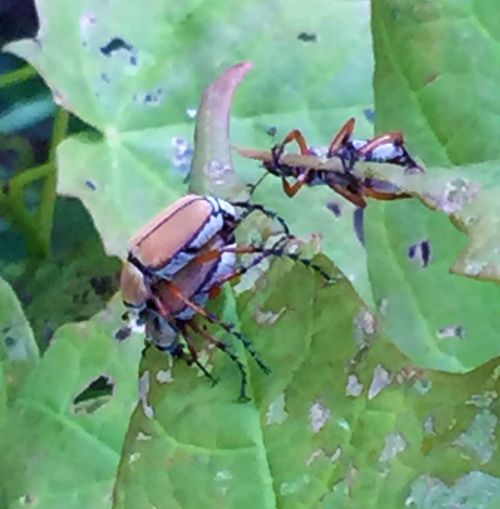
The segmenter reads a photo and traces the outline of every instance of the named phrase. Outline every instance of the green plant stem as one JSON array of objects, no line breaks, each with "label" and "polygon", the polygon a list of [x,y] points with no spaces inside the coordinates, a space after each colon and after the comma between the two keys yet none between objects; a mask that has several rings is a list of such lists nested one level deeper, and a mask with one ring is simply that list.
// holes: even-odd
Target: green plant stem
[{"label": "green plant stem", "polygon": [[49,255],[51,246],[51,238],[55,205],[57,194],[57,176],[56,153],[57,146],[65,138],[69,120],[69,113],[62,108],[59,108],[55,116],[52,134],[51,144],[49,154],[50,170],[46,175],[42,186],[40,203],[37,216],[44,251]]},{"label": "green plant stem", "polygon": [[[57,147],[64,138],[68,127],[69,113],[63,109],[59,108],[54,119],[48,163],[28,169],[12,178],[0,193],[0,209],[19,231],[23,232],[25,238],[28,255],[32,261],[50,256],[51,252],[51,238],[55,205],[57,195],[56,191],[57,181],[56,152]],[[24,192],[26,187],[38,179],[43,179],[38,210],[35,215],[31,214],[24,203]],[[30,66],[24,67],[0,76],[0,88],[16,84],[36,76],[36,70]]]},{"label": "green plant stem", "polygon": [[[55,204],[57,195],[56,190],[57,180],[56,155],[56,148],[65,135],[69,118],[68,112],[60,108],[55,116],[48,163],[28,169],[9,180],[7,188],[0,193],[0,208],[8,218],[25,236],[28,254],[31,259],[47,258],[51,254],[51,237]],[[24,191],[27,186],[43,178],[39,207],[36,215],[32,215],[27,209],[24,202]]]},{"label": "green plant stem", "polygon": [[44,247],[36,219],[27,209],[24,203],[24,190],[25,186],[41,178],[46,177],[52,170],[52,163],[48,163],[37,167],[32,168],[18,175],[10,180],[7,188],[3,190],[0,196],[0,208],[12,224],[24,234],[28,253],[31,258],[38,258],[46,256],[46,251]]},{"label": "green plant stem", "polygon": [[0,88],[3,88],[11,86],[33,78],[37,76],[37,71],[33,67],[28,65],[10,72],[4,74],[0,76]]},{"label": "green plant stem", "polygon": [[51,161],[42,165],[35,167],[30,168],[26,170],[12,178],[9,182],[9,186],[11,190],[16,189],[22,189],[29,184],[35,181],[48,176],[53,170],[52,168],[53,164]]},{"label": "green plant stem", "polygon": [[64,108],[59,108],[57,112],[55,117],[53,126],[51,142],[49,154],[49,160],[55,161],[57,147],[64,138],[66,134],[67,129],[69,120],[69,114]]}]

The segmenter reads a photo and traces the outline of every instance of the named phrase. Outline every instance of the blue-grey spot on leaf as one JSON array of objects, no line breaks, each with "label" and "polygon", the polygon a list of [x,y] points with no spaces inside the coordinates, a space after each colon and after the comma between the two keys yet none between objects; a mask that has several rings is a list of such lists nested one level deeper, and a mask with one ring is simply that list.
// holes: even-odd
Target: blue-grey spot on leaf
[{"label": "blue-grey spot on leaf", "polygon": [[332,202],[328,202],[326,206],[327,206],[328,210],[330,210],[337,218],[341,216],[342,210],[341,211],[341,206],[338,202],[334,201],[330,201]]},{"label": "blue-grey spot on leaf", "polygon": [[375,110],[370,108],[366,108],[368,109],[363,110],[364,115],[368,122],[372,123],[372,125],[375,121]]},{"label": "blue-grey spot on leaf", "polygon": [[316,33],[301,32],[297,37],[297,39],[303,42],[316,42],[318,38]]},{"label": "blue-grey spot on leaf", "polygon": [[107,57],[111,56],[113,52],[121,50],[126,50],[131,52],[134,50],[133,46],[129,44],[120,37],[116,37],[111,39],[108,43],[100,48],[101,53]]},{"label": "blue-grey spot on leaf", "polygon": [[423,240],[409,246],[407,253],[408,257],[412,260],[418,262],[424,269],[428,266],[431,260],[431,246],[429,240]]}]

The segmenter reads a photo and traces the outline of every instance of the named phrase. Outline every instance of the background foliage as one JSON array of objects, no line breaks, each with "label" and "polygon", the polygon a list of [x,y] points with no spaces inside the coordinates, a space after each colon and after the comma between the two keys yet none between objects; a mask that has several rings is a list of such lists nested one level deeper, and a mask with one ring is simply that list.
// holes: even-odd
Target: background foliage
[{"label": "background foliage", "polygon": [[[497,210],[496,71],[498,8],[494,2],[407,0],[312,2],[247,0],[234,9],[226,2],[77,2],[36,2],[40,29],[22,35],[35,37],[8,44],[2,57],[0,132],[2,225],[0,307],[0,501],[7,507],[77,508],[274,507],[494,508],[500,496],[498,437],[499,342],[497,328]],[[196,111],[203,89],[228,67],[246,59],[255,63],[232,104],[231,141],[224,130],[209,128],[195,155],[201,163],[230,143],[266,148],[298,126],[314,146],[324,146],[347,117],[356,116],[359,137],[397,128],[406,132],[410,149],[423,160],[429,172],[420,179],[385,173],[416,196],[402,203],[370,203],[365,215],[366,247],[354,235],[352,207],[325,189],[304,189],[293,201],[282,195],[278,180],[267,177],[254,198],[279,211],[305,240],[320,241],[324,255],[317,261],[346,275],[340,283],[326,287],[310,271],[281,261],[259,278],[217,304],[221,313],[237,322],[274,369],[268,378],[250,366],[253,402],[236,404],[237,374],[228,360],[207,350],[203,355],[221,381],[213,390],[194,370],[150,350],[140,366],[137,404],[137,372],[142,344],[138,333],[122,344],[114,340],[123,310],[116,292],[118,272],[128,237],[153,214],[186,191]],[[239,178],[253,183],[261,174],[254,163],[233,157]],[[431,246],[431,262],[426,267],[418,253],[423,241]],[[215,121],[223,126],[229,112],[222,107]],[[199,109],[200,124],[210,105],[205,102]]]}]

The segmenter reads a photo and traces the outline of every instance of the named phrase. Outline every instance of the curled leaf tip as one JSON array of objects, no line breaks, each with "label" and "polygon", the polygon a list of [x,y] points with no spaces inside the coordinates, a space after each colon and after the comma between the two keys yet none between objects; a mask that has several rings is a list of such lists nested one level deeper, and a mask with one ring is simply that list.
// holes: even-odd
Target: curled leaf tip
[{"label": "curled leaf tip", "polygon": [[207,193],[225,197],[241,197],[245,189],[234,170],[231,155],[230,132],[230,118],[231,108],[235,92],[240,83],[253,66],[252,62],[242,62],[231,67],[225,71],[211,84],[204,91],[198,112],[195,133],[195,151],[193,159],[189,190],[196,193]]}]

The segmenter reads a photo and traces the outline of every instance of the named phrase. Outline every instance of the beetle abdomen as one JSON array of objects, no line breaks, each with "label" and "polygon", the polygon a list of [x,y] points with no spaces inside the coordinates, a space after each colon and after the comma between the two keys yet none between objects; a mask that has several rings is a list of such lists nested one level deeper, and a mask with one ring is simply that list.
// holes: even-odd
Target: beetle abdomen
[{"label": "beetle abdomen", "polygon": [[171,281],[165,280],[160,280],[152,286],[152,290],[159,305],[163,308],[158,310],[160,314],[166,318],[189,319],[197,313],[172,291],[172,284],[186,298],[202,306],[208,299],[209,291],[225,276],[234,271],[236,259],[234,253],[217,252],[224,248],[224,241],[220,236],[216,236],[202,248],[199,254],[200,257],[212,252],[217,254],[214,258],[208,261],[193,260],[175,274]]}]

